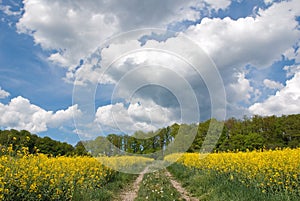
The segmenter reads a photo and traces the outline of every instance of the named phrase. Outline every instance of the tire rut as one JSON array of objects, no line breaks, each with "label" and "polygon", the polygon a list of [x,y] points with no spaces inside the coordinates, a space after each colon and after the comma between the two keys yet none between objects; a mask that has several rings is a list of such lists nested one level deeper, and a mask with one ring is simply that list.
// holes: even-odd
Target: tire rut
[{"label": "tire rut", "polygon": [[132,189],[126,192],[122,192],[120,195],[120,196],[119,200],[122,201],[134,201],[137,196],[141,181],[142,181],[145,173],[147,173],[148,169],[148,167],[146,167],[139,175],[138,177],[133,184],[131,188]]},{"label": "tire rut", "polygon": [[187,191],[182,187],[180,183],[173,179],[172,175],[171,174],[167,169],[165,172],[165,173],[168,178],[169,178],[171,183],[176,190],[181,194],[182,198],[186,200],[187,201],[198,201],[200,200],[194,197],[189,196]]}]

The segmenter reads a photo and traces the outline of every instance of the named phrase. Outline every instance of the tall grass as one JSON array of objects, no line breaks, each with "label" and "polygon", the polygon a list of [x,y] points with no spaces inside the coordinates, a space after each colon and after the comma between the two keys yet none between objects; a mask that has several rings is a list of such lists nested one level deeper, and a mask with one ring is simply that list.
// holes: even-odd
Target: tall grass
[{"label": "tall grass", "polygon": [[262,192],[261,189],[257,188],[253,186],[246,185],[241,182],[236,178],[232,178],[229,174],[221,174],[215,171],[210,171],[187,167],[181,164],[176,163],[168,167],[169,171],[173,174],[173,176],[179,180],[185,188],[197,197],[202,201],[227,201],[231,200],[238,201],[299,201],[300,199],[299,195],[297,193],[275,192]]}]

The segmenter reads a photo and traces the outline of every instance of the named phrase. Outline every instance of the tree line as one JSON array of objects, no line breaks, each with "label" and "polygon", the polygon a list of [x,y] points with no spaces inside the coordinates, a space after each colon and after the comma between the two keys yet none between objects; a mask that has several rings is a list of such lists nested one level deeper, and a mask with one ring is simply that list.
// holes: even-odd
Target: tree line
[{"label": "tree line", "polygon": [[[147,133],[140,131],[135,132],[132,136],[128,135],[122,135],[110,134],[106,136],[100,136],[93,140],[81,142],[86,148],[91,155],[121,155],[125,153],[148,154],[154,153],[155,157],[167,151],[167,147],[173,147],[172,151],[186,151],[190,152],[209,151],[213,150],[217,152],[224,151],[242,151],[258,149],[272,149],[289,147],[292,148],[300,147],[300,114],[297,115],[269,116],[264,117],[256,115],[250,118],[245,116],[243,119],[230,118],[225,121],[219,121],[212,119],[196,124],[174,124],[156,131]],[[186,142],[192,142],[188,148],[184,147]],[[203,147],[208,148],[212,148],[204,151]],[[192,137],[191,133],[196,133]]]},{"label": "tree line", "polygon": [[0,155],[5,153],[9,146],[15,153],[20,152],[25,148],[27,148],[28,153],[33,154],[38,153],[42,153],[47,154],[52,156],[65,155],[69,156],[70,155],[84,155],[88,152],[84,151],[84,147],[80,147],[80,144],[75,146],[75,147],[67,143],[54,140],[49,137],[40,137],[25,130],[17,131],[19,130],[10,129],[12,130],[0,130]]},{"label": "tree line", "polygon": [[[135,132],[132,136],[126,135],[122,135],[110,134],[106,136],[100,136],[93,140],[81,142],[86,147],[88,152],[92,155],[121,155],[125,153],[149,154],[153,153],[153,157],[166,154],[167,148],[173,145],[177,151],[187,151],[185,150],[180,150],[191,136],[191,133],[196,133],[190,147],[186,148],[188,152],[197,152],[201,151],[204,142],[208,143],[212,142],[213,151],[242,151],[258,149],[270,149],[290,147],[295,148],[300,146],[300,114],[297,115],[269,116],[264,117],[256,115],[251,118],[245,117],[242,119],[231,118],[224,121],[219,121],[212,119],[196,124],[174,124],[156,131],[147,133],[140,131]],[[180,137],[177,137],[178,133],[180,133]],[[209,136],[207,135],[209,131]]]},{"label": "tree line", "polygon": [[105,155],[109,156],[116,155],[122,155],[130,153],[135,154],[147,154],[151,157],[159,157],[171,152],[177,152],[186,151],[190,152],[209,151],[242,151],[258,149],[271,149],[288,147],[293,148],[300,147],[300,114],[297,115],[269,116],[264,117],[256,115],[250,118],[246,116],[242,119],[231,118],[224,121],[219,121],[215,119],[211,119],[197,124],[175,124],[160,129],[156,131],[146,132],[138,131],[131,135],[124,135],[110,134],[106,136],[100,136],[93,140],[84,141],[80,141],[74,146],[67,143],[53,140],[49,137],[42,138],[25,130],[18,131],[16,130],[8,130],[0,131],[0,147],[12,146],[14,150],[20,150],[24,147],[28,147],[29,153],[43,153],[55,156],[60,155],[90,155],[94,156]]}]

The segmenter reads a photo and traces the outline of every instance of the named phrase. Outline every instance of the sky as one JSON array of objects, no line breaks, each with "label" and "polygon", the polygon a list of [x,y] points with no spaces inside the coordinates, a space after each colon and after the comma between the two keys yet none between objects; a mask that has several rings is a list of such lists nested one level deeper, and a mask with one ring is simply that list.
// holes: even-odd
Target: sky
[{"label": "sky", "polygon": [[126,133],[131,134],[137,130],[152,131],[176,123],[193,123],[206,120],[212,117],[222,120],[232,117],[239,118],[255,115],[280,115],[296,114],[300,112],[300,0],[283,1],[261,0],[197,0],[126,0],[122,1],[114,0],[61,1],[57,0],[0,0],[0,129],[25,129],[42,136],[49,136],[54,139],[75,144],[77,141],[111,133]]}]

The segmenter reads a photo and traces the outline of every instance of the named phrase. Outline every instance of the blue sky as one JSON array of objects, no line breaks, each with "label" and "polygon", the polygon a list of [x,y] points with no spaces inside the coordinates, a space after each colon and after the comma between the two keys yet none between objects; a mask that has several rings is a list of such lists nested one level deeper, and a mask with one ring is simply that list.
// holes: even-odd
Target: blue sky
[{"label": "blue sky", "polygon": [[[190,123],[214,117],[221,119],[233,116],[239,118],[245,115],[274,115],[300,113],[300,55],[299,0],[288,1],[254,0],[256,1],[226,0],[214,1],[210,0],[196,1],[140,1],[136,0],[126,1],[74,1],[70,2],[54,1],[18,1],[0,0],[0,129],[26,129],[38,134],[74,144],[79,140],[109,133],[131,133],[137,130],[149,131],[178,122]],[[184,60],[208,69],[193,70]],[[197,109],[188,106],[187,102],[193,102],[192,97],[196,97]],[[186,47],[191,41],[196,44],[195,49]],[[208,57],[214,63],[204,63]],[[171,54],[173,49],[181,57]],[[222,83],[221,87],[217,86],[219,78]],[[213,97],[220,97],[218,102]],[[199,109],[199,116],[194,114]]]}]

